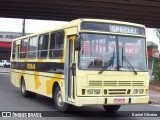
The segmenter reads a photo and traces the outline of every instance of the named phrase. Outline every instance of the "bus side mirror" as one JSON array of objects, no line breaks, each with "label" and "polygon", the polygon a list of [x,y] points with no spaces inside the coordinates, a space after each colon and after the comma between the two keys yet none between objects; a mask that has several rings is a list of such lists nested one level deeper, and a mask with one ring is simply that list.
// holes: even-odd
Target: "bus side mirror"
[{"label": "bus side mirror", "polygon": [[81,41],[80,37],[78,37],[75,39],[74,46],[75,50],[78,51],[81,49]]}]

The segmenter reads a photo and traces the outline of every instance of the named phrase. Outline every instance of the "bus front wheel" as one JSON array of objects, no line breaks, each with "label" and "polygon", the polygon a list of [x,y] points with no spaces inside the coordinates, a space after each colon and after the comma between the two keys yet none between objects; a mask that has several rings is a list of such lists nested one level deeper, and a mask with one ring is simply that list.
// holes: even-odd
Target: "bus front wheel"
[{"label": "bus front wheel", "polygon": [[27,97],[32,98],[36,97],[36,93],[31,92],[26,90],[26,87],[25,80],[22,80],[21,85],[21,92],[24,97]]},{"label": "bus front wheel", "polygon": [[104,111],[111,112],[116,112],[118,110],[120,110],[118,109],[122,106],[120,105],[105,105],[102,107],[106,110]]},{"label": "bus front wheel", "polygon": [[54,89],[56,90],[52,92],[54,92],[54,96],[53,100],[54,98],[54,102],[56,109],[57,109],[62,112],[66,112],[70,111],[71,105],[67,103],[63,102],[62,94],[61,90],[59,86],[58,86]]}]

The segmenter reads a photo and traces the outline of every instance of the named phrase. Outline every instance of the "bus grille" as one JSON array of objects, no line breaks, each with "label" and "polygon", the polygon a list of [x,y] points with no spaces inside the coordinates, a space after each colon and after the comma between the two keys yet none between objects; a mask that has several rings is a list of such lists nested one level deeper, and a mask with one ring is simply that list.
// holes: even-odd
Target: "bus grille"
[{"label": "bus grille", "polygon": [[89,81],[89,86],[102,86],[102,81]]},{"label": "bus grille", "polygon": [[144,86],[144,81],[89,81],[89,86]]},{"label": "bus grille", "polygon": [[[108,90],[107,94],[112,95],[123,95],[127,94],[127,90],[125,89],[108,89]],[[105,90],[104,89],[104,91],[105,91]],[[104,94],[105,94],[105,93],[104,92]]]}]

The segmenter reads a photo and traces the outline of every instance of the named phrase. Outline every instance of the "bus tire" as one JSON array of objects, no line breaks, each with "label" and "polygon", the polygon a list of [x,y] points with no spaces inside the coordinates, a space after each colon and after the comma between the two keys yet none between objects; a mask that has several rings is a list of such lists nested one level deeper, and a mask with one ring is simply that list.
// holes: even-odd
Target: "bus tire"
[{"label": "bus tire", "polygon": [[70,111],[71,107],[71,105],[67,103],[63,102],[61,89],[60,88],[59,86],[56,86],[55,91],[53,91],[54,93],[54,97],[53,95],[54,102],[56,109],[62,112],[66,112]]},{"label": "bus tire", "polygon": [[110,112],[116,112],[118,110],[120,110],[118,109],[122,106],[120,105],[103,105],[103,109],[104,107],[105,111]]},{"label": "bus tire", "polygon": [[21,83],[21,92],[24,97],[32,98],[36,97],[36,93],[31,92],[26,90],[26,86],[24,78]]}]

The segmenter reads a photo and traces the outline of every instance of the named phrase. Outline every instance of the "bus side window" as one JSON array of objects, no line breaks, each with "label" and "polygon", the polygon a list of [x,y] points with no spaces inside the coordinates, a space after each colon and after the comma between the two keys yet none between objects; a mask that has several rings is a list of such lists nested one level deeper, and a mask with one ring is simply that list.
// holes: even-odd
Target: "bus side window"
[{"label": "bus side window", "polygon": [[51,59],[58,58],[62,58],[63,51],[64,39],[64,31],[58,31],[60,32],[52,33],[51,36],[50,46],[49,55],[50,60]]},{"label": "bus side window", "polygon": [[16,42],[13,42],[12,47],[12,59],[15,59],[16,45]]},{"label": "bus side window", "polygon": [[46,35],[40,35],[38,41],[38,54],[37,58],[47,58],[48,48],[48,44],[49,34],[44,34]]},{"label": "bus side window", "polygon": [[28,39],[28,38],[21,41],[20,52],[20,58],[26,58],[27,54],[27,51],[28,47],[27,49],[28,43]]},{"label": "bus side window", "polygon": [[36,57],[36,52],[37,46],[38,38],[36,35],[35,37],[31,37],[29,40],[28,53],[28,58],[30,58],[35,59]]}]

